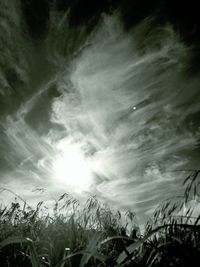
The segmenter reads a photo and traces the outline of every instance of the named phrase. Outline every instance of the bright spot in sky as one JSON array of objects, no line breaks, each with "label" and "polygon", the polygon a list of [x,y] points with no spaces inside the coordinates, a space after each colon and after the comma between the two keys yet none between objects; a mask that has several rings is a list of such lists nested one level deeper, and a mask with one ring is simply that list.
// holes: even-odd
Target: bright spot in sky
[{"label": "bright spot in sky", "polygon": [[90,166],[89,160],[85,157],[79,145],[64,141],[64,142],[61,141],[58,146],[57,146],[60,151],[59,155],[56,159],[53,164],[53,178],[57,181],[55,182],[59,182],[64,185],[68,186],[68,189],[72,190],[75,192],[79,193],[83,191],[87,191],[89,188],[91,184],[92,180],[92,172]]}]

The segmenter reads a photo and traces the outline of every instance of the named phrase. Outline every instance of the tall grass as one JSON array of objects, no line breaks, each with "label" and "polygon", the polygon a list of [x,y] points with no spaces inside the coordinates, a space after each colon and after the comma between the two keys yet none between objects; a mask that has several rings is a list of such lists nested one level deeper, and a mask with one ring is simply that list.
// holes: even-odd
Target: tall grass
[{"label": "tall grass", "polygon": [[44,203],[40,202],[34,210],[25,203],[19,204],[17,201],[9,206],[0,208],[0,266],[4,267],[30,267],[48,266],[57,267],[68,267],[116,266],[199,266],[200,254],[200,215],[193,214],[194,209],[188,205],[192,199],[198,204],[199,171],[194,171],[184,180],[185,190],[185,195],[181,198],[176,198],[173,200],[167,200],[156,209],[152,217],[146,224],[144,233],[140,233],[138,226],[135,223],[135,214],[131,212],[123,213],[116,211],[112,211],[107,205],[100,203],[95,197],[89,198],[83,206],[74,198],[67,194],[63,194],[54,205],[53,211],[46,210]]}]

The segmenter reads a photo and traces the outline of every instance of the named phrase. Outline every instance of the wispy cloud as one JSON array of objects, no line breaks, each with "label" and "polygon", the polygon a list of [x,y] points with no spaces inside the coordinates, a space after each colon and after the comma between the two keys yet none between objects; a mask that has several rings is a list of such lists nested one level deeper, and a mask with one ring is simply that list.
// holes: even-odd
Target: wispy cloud
[{"label": "wispy cloud", "polygon": [[[125,32],[117,15],[103,16],[101,22],[87,40],[87,47],[82,44],[83,50],[67,62],[62,63],[62,68],[57,68],[54,74],[50,79],[33,90],[31,96],[25,98],[14,114],[7,115],[1,123],[6,143],[1,145],[5,160],[11,165],[11,170],[3,171],[4,183],[16,185],[16,189],[21,193],[31,191],[36,186],[43,186],[50,192],[58,193],[68,189],[78,195],[77,188],[82,184],[84,190],[91,194],[97,194],[100,198],[105,199],[122,207],[132,207],[141,211],[147,211],[161,199],[172,196],[180,191],[181,177],[172,171],[194,163],[190,150],[195,148],[199,132],[198,127],[193,127],[194,120],[191,116],[199,112],[198,78],[187,79],[185,75],[187,59],[189,52],[169,26],[163,29],[157,29],[144,37],[146,21],[131,32]],[[80,183],[74,183],[70,186],[69,176],[74,177],[79,173],[81,177]],[[32,194],[25,193],[26,197],[33,198]],[[63,177],[59,180],[58,175]]]}]

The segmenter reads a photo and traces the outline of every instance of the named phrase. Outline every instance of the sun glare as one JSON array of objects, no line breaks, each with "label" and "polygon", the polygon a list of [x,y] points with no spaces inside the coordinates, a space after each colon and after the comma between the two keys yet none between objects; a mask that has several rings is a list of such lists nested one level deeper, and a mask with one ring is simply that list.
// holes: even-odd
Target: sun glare
[{"label": "sun glare", "polygon": [[84,156],[83,152],[81,150],[80,146],[73,144],[67,142],[63,144],[63,142],[59,144],[58,149],[61,151],[59,155],[56,159],[53,164],[54,179],[62,184],[68,186],[68,188],[76,192],[81,192],[89,189],[92,179],[92,173],[89,162]]}]

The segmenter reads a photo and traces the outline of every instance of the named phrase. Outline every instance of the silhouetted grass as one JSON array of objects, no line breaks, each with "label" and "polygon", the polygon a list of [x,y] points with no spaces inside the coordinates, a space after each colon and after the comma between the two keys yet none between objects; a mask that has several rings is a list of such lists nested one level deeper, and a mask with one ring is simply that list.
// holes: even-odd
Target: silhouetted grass
[{"label": "silhouetted grass", "polygon": [[0,207],[0,267],[13,267],[37,267],[42,266],[63,267],[67,266],[72,267],[89,267],[96,266],[101,267],[128,266],[192,266],[199,266],[200,254],[200,215],[194,214],[193,207],[188,206],[191,200],[198,205],[199,171],[194,171],[184,180],[185,190],[185,195],[181,198],[176,198],[172,200],[168,200],[161,204],[155,211],[151,219],[147,222],[144,233],[140,233],[139,229],[134,220],[135,214],[131,212],[124,213],[112,211],[107,205],[99,203],[95,197],[90,198],[82,207],[76,199],[67,194],[63,194],[55,204],[52,212],[47,211],[44,205],[41,201],[34,210],[26,204],[13,203],[8,207]]}]

